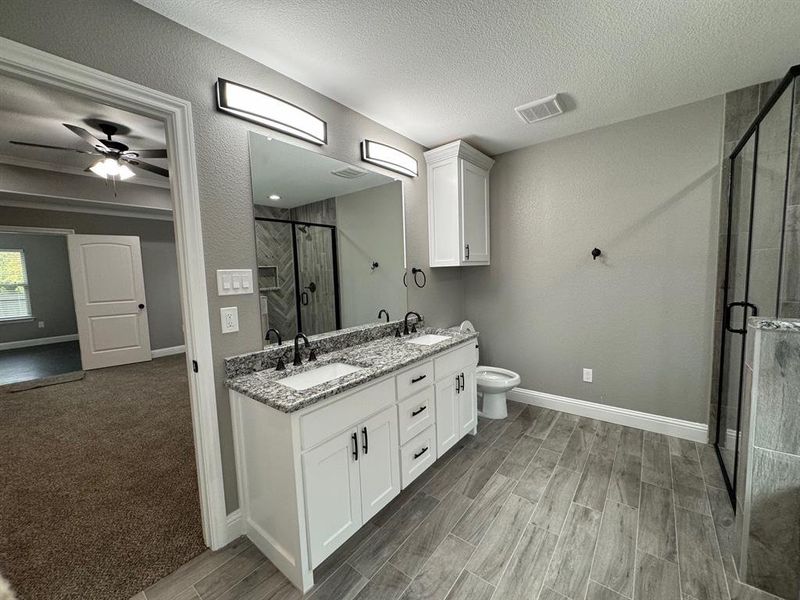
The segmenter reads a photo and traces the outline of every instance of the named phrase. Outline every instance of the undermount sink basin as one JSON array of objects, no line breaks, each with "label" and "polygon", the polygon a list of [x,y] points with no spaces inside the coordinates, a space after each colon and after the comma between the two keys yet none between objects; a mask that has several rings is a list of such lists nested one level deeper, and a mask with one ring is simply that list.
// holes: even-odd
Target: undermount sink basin
[{"label": "undermount sink basin", "polygon": [[331,363],[291,376],[276,381],[278,383],[296,390],[301,391],[339,378],[352,373],[362,370],[363,367],[354,366],[344,363]]},{"label": "undermount sink basin", "polygon": [[450,336],[439,335],[435,334],[426,334],[419,337],[407,340],[408,343],[420,345],[424,346],[428,346],[433,345],[446,340],[450,338]]}]

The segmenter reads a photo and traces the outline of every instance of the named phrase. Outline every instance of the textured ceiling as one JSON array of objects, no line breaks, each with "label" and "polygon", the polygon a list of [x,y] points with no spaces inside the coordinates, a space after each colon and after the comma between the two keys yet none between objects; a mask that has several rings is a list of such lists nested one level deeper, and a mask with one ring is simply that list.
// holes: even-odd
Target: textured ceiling
[{"label": "textured ceiling", "polygon": [[[20,163],[45,169],[80,173],[99,157],[65,151],[26,147],[10,144],[10,140],[36,143],[92,151],[89,145],[61,124],[66,123],[83,127],[100,139],[105,139],[102,133],[86,122],[94,119],[120,124],[130,129],[130,134],[114,136],[114,140],[122,142],[134,149],[165,148],[164,125],[155,120],[91,101],[63,91],[0,75],[0,162],[24,161]],[[163,177],[136,169],[136,175],[129,183],[144,182],[166,185],[167,180]],[[167,161],[163,159],[147,159],[151,163],[167,168]]]},{"label": "textured ceiling", "polygon": [[[398,0],[374,2],[359,0],[317,0],[311,3],[288,0],[136,0],[143,5],[244,54],[429,147],[462,137],[493,154],[667,109],[781,76],[791,65],[800,62],[800,9],[797,0]],[[569,113],[537,124],[525,125],[513,111],[514,106],[557,92],[565,95]]]}]

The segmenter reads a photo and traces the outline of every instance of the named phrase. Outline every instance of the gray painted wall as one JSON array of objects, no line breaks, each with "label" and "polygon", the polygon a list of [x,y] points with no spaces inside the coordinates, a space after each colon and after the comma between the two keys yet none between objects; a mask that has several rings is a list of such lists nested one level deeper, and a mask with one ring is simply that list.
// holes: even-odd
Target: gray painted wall
[{"label": "gray painted wall", "polygon": [[[340,289],[343,327],[355,326],[378,320],[377,313],[380,308],[387,309],[392,319],[402,318],[407,311],[406,288],[403,284],[404,260],[402,197],[397,181],[381,186],[337,197],[336,204],[340,274]],[[369,269],[371,261],[377,261],[380,266],[373,270]]]},{"label": "gray painted wall", "polygon": [[[519,371],[523,388],[699,422],[706,421],[710,376],[718,228],[722,98],[712,99],[498,156],[491,174],[491,267],[464,268],[466,314],[481,332],[481,362]],[[594,369],[594,383],[582,383],[582,367]],[[589,253],[596,245],[604,256],[594,262]]]},{"label": "gray painted wall", "polygon": [[[266,131],[262,128],[217,112],[214,105],[213,84],[221,76],[272,93],[312,112],[327,121],[329,143],[321,148],[286,138],[311,149],[353,164],[360,163],[359,142],[366,137],[393,145],[415,157],[424,166],[421,146],[326,97],[278,73],[128,0],[4,0],[0,31],[3,36],[187,100],[192,103],[212,336],[212,341],[227,507],[230,512],[238,506],[228,394],[223,384],[222,358],[261,348],[258,302],[256,296],[219,298],[216,294],[215,270],[222,268],[256,268],[247,131]],[[443,325],[458,322],[464,313],[463,288],[460,269],[428,270],[428,285],[423,289],[409,288],[409,306],[421,312],[430,324]],[[404,178],[409,266],[427,266],[427,226],[425,169],[416,179]],[[240,333],[221,335],[219,308],[233,304],[239,309]],[[107,36],[97,36],[98,31],[114,32]]]},{"label": "gray painted wall", "polygon": [[[0,342],[8,342],[77,334],[77,327],[73,299],[66,238],[60,235],[41,235],[0,233],[0,249],[22,249],[24,253],[29,285],[33,321],[0,323]],[[39,320],[44,322],[44,328],[37,327]]]},{"label": "gray painted wall", "polygon": [[172,221],[118,217],[92,214],[30,209],[0,206],[0,224],[5,225],[70,229],[83,234],[134,235],[140,238],[150,334],[151,348],[156,349],[183,345],[182,323],[176,252]]}]

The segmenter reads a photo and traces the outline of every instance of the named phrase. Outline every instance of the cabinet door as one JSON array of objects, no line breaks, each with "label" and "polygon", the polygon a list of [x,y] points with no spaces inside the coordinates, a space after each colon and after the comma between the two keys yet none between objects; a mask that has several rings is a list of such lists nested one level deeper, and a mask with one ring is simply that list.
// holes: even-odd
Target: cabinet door
[{"label": "cabinet door", "polygon": [[489,219],[489,172],[463,160],[461,160],[462,241],[462,259],[465,264],[476,263],[487,264],[490,258]]},{"label": "cabinet door", "polygon": [[362,517],[365,522],[373,516],[400,492],[398,424],[397,409],[392,406],[360,424],[358,430],[360,449],[359,464],[360,478]]},{"label": "cabinet door", "polygon": [[429,225],[429,263],[431,267],[448,266],[460,266],[461,244],[459,237],[459,204],[458,200],[459,180],[458,159],[454,157],[428,167],[428,203]]},{"label": "cabinet door", "polygon": [[477,391],[474,367],[467,367],[461,373],[463,386],[459,396],[459,412],[460,436],[471,433],[477,423]]},{"label": "cabinet door", "polygon": [[[358,530],[363,522],[359,478],[359,466],[361,450],[354,428],[303,454],[303,465],[309,547],[313,567],[319,564],[354,533]],[[357,447],[358,461],[355,453]]]},{"label": "cabinet door", "polygon": [[440,457],[461,438],[461,434],[459,420],[460,372],[443,377],[436,385],[436,429],[438,450],[436,454]]}]

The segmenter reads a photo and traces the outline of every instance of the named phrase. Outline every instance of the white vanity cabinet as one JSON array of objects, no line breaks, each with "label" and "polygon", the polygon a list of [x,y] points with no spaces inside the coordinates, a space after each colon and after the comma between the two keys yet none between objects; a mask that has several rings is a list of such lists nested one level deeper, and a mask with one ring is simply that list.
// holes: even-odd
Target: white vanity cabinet
[{"label": "white vanity cabinet", "polygon": [[[237,392],[230,391],[243,533],[303,592],[313,586],[313,570],[350,537],[465,434],[476,431],[477,405],[474,374],[477,358],[474,339],[396,372],[288,414]],[[446,445],[439,444],[440,419],[445,419]]]},{"label": "white vanity cabinet", "polygon": [[429,230],[429,254],[431,267],[486,265],[490,264],[489,191],[489,172],[495,161],[461,140],[424,152],[427,165]]},{"label": "white vanity cabinet", "polygon": [[434,360],[436,376],[436,414],[437,452],[439,457],[458,442],[465,434],[474,432],[477,425],[477,391],[475,379],[475,373],[477,361],[477,351],[473,344],[461,347]]}]

